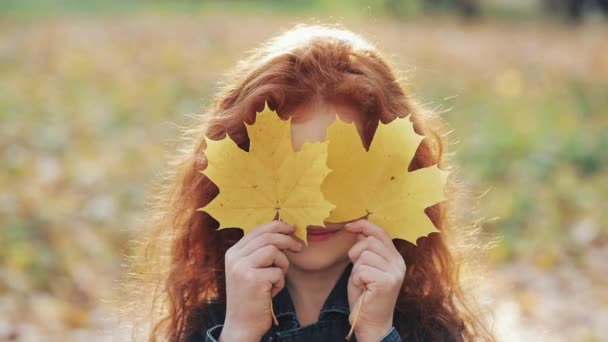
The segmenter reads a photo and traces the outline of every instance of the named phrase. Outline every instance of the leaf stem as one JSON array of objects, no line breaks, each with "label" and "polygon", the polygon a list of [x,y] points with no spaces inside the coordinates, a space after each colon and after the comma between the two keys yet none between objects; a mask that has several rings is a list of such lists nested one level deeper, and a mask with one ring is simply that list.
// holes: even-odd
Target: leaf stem
[{"label": "leaf stem", "polygon": [[[271,297],[270,303],[271,313],[275,326],[278,326],[279,324],[279,323],[274,312],[273,306],[273,302]],[[279,221],[282,221],[281,216],[280,218],[278,211],[275,216]]]},{"label": "leaf stem", "polygon": [[274,313],[273,309],[273,305],[272,298],[270,302],[270,307],[272,316],[275,326],[278,326],[279,324],[279,323]]},{"label": "leaf stem", "polygon": [[345,338],[346,340],[350,340],[351,336],[353,332],[362,306],[364,301],[367,288],[365,288],[363,292],[361,300],[357,308],[353,322],[353,323],[350,330],[348,334]]}]

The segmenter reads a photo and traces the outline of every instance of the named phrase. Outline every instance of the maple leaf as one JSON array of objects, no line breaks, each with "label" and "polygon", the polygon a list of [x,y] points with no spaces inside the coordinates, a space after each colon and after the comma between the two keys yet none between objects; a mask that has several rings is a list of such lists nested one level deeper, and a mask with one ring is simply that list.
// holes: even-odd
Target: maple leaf
[{"label": "maple leaf", "polygon": [[326,198],[337,206],[326,221],[331,222],[340,222],[352,220],[368,215],[367,219],[386,229],[391,238],[399,238],[415,243],[417,238],[428,234],[437,230],[428,216],[424,213],[424,209],[446,199],[443,191],[448,173],[440,169],[435,165],[408,173],[408,168],[420,143],[424,137],[415,133],[409,115],[404,118],[398,118],[387,124],[380,122],[368,151],[366,151],[354,125],[348,124],[337,118],[328,129],[327,138],[329,142],[327,164],[332,171],[328,174],[321,187]]},{"label": "maple leaf", "polygon": [[294,151],[291,142],[290,120],[281,120],[275,112],[270,110],[266,102],[264,110],[256,115],[256,122],[251,125],[245,123],[250,141],[249,153],[243,150],[227,136],[221,140],[206,139],[207,145],[205,152],[209,166],[200,171],[221,189],[219,193],[208,205],[197,210],[206,212],[221,223],[219,229],[234,227],[242,228],[245,233],[259,225],[273,220],[278,212],[280,220],[297,225],[294,235],[306,242],[306,225],[324,225],[323,220],[335,206],[326,200],[320,190],[320,186],[324,178],[330,171],[326,164],[327,150],[327,142],[304,143],[300,151]]}]

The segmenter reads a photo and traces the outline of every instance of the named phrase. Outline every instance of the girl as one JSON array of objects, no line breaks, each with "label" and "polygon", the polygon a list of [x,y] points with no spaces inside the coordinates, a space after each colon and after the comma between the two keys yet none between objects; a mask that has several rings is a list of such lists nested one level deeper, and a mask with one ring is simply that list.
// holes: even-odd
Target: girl
[{"label": "girl", "polygon": [[268,42],[239,63],[224,85],[198,126],[186,131],[187,145],[176,159],[164,190],[156,203],[142,251],[143,258],[136,260],[134,289],[152,297],[150,340],[191,341],[339,341],[348,334],[355,315],[355,304],[366,287],[371,288],[355,324],[353,341],[438,341],[493,340],[474,305],[459,283],[459,269],[472,246],[470,233],[457,221],[456,198],[462,192],[451,174],[446,190],[448,200],[427,208],[426,213],[441,232],[418,239],[417,244],[390,238],[384,229],[363,218],[347,222],[325,224],[327,228],[307,226],[308,246],[302,246],[291,225],[276,219],[256,227],[244,235],[238,228],[217,230],[219,223],[206,213],[195,209],[206,206],[220,190],[200,172],[206,167],[204,135],[217,141],[227,134],[243,149],[248,151],[249,141],[244,123],[252,124],[266,102],[283,119],[291,118],[292,144],[297,151],[305,141],[322,141],[325,137],[326,129],[337,117],[355,124],[365,147],[369,147],[379,121],[386,123],[410,113],[416,132],[425,136],[410,166],[410,171],[438,164],[445,170],[446,129],[440,117],[418,107],[402,88],[388,64],[371,44],[352,32],[336,27],[299,25]]}]

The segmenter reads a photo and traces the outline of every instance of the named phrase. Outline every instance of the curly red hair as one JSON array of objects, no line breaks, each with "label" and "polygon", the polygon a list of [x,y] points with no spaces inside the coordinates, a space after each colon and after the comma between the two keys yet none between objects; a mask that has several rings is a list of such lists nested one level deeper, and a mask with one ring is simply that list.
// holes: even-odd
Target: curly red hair
[{"label": "curly red hair", "polygon": [[244,122],[253,123],[255,113],[263,109],[265,101],[281,116],[285,117],[296,108],[319,98],[327,102],[354,105],[365,117],[364,143],[368,148],[379,120],[385,123],[411,113],[415,131],[425,137],[409,167],[410,171],[438,164],[443,170],[450,170],[446,191],[448,200],[427,208],[426,212],[440,232],[418,239],[416,244],[397,239],[393,242],[408,266],[396,307],[400,320],[400,335],[415,338],[422,336],[427,340],[438,340],[437,330],[447,331],[454,336],[462,335],[466,340],[494,340],[473,297],[463,287],[460,271],[471,252],[481,250],[476,225],[463,223],[463,208],[458,205],[468,198],[464,187],[457,181],[455,168],[446,162],[447,126],[438,114],[420,107],[406,92],[389,65],[373,45],[350,31],[337,27],[317,25],[297,25],[249,53],[227,77],[210,106],[193,127],[184,129],[184,146],[174,158],[156,194],[150,202],[150,216],[138,238],[126,294],[138,309],[145,302],[147,315],[143,318],[151,326],[148,331],[149,340],[167,339],[171,341],[184,341],[191,332],[201,327],[201,321],[195,313],[196,309],[205,308],[207,299],[217,296],[225,298],[224,254],[244,233],[239,229],[218,229],[219,223],[204,212],[195,210],[210,202],[220,191],[201,171],[207,166],[204,137],[221,140],[227,133],[243,150],[248,150],[249,143]]}]

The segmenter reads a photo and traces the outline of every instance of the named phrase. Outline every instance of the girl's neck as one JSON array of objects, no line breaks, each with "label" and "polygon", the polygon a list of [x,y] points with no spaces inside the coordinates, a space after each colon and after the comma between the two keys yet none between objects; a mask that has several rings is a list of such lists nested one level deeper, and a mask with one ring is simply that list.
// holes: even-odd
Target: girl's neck
[{"label": "girl's neck", "polygon": [[306,270],[298,268],[291,264],[288,269],[286,279],[286,285],[295,308],[298,320],[301,326],[316,322],[325,301],[338,280],[343,271],[351,261],[347,258],[322,270]]}]

